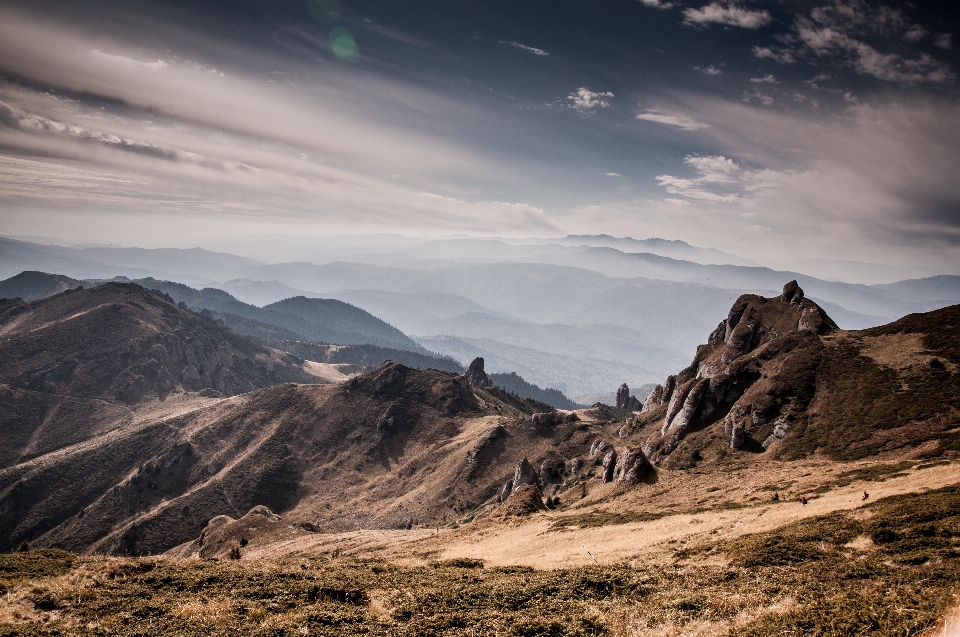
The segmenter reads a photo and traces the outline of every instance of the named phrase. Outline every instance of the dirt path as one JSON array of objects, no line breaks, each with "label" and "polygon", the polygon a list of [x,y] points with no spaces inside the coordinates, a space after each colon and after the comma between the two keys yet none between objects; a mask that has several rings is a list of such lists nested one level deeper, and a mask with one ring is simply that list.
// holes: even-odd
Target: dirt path
[{"label": "dirt path", "polygon": [[723,511],[673,515],[650,521],[582,528],[563,527],[550,530],[558,517],[540,516],[522,525],[506,526],[477,533],[459,533],[442,542],[441,559],[465,557],[481,558],[490,565],[525,565],[541,568],[556,568],[578,566],[594,563],[584,545],[599,563],[614,563],[641,556],[647,561],[669,560],[673,552],[685,545],[709,538],[716,540],[772,530],[802,519],[860,507],[863,490],[870,492],[870,501],[889,496],[938,488],[960,482],[960,462],[916,471],[881,482],[854,482],[812,499],[805,507],[795,501],[768,502],[757,506]]}]

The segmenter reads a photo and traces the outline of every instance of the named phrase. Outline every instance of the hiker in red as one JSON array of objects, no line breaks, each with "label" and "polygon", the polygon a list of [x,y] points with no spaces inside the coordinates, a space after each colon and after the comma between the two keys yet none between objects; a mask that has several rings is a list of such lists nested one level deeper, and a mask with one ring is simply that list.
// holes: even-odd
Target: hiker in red
[{"label": "hiker in red", "polygon": [[864,491],[862,497],[862,501],[864,501],[868,499],[869,495],[866,491]]}]

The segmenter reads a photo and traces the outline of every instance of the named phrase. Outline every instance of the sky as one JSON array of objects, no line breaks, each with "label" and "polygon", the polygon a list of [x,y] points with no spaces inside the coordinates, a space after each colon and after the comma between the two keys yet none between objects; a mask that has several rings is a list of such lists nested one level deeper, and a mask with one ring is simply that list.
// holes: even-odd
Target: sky
[{"label": "sky", "polygon": [[588,234],[679,239],[781,268],[810,259],[880,263],[960,274],[960,10],[951,3],[868,3],[855,0],[727,2],[723,0],[513,0],[397,2],[393,0],[196,0],[188,2],[3,0],[0,14],[0,232],[147,246],[191,245],[204,237],[269,232],[303,235],[380,232],[518,237]]}]

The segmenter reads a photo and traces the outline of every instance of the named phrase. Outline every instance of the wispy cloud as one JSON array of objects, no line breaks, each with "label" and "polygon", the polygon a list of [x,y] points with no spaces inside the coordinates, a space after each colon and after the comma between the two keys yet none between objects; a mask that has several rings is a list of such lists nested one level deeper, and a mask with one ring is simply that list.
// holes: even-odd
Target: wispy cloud
[{"label": "wispy cloud", "polygon": [[550,55],[547,51],[537,48],[525,45],[518,42],[512,41],[505,41],[501,40],[498,44],[503,44],[511,46],[531,53],[538,56],[548,56]]},{"label": "wispy cloud", "polygon": [[706,75],[711,76],[718,76],[723,74],[723,70],[713,65],[709,65],[705,67],[695,66],[693,70],[699,71]]},{"label": "wispy cloud", "polygon": [[748,80],[753,83],[763,83],[778,84],[779,82],[772,74],[768,74],[761,77],[755,77]]},{"label": "wispy cloud", "polygon": [[739,27],[749,29],[758,29],[771,23],[772,17],[768,10],[753,10],[736,3],[715,1],[698,9],[690,8],[684,10],[684,24],[695,26],[702,26],[712,24],[719,24]]},{"label": "wispy cloud", "polygon": [[570,93],[566,98],[569,106],[574,109],[583,113],[589,112],[599,108],[606,108],[611,105],[603,98],[611,98],[615,95],[611,92],[595,92],[583,87],[581,87],[575,91]]},{"label": "wispy cloud", "polygon": [[[829,4],[813,8],[806,14],[800,14],[795,17],[791,34],[781,37],[782,46],[754,46],[752,52],[757,58],[792,64],[802,58],[826,60],[851,68],[859,74],[898,84],[916,84],[921,83],[940,84],[951,82],[955,77],[949,65],[926,52],[904,50],[904,43],[915,44],[930,37],[929,30],[922,25],[912,22],[901,9],[883,5],[868,4],[862,0],[834,0]],[[933,44],[938,45],[942,40],[936,38]],[[949,45],[949,34],[943,42]]]},{"label": "wispy cloud", "polygon": [[784,64],[791,64],[796,62],[796,58],[790,50],[783,48],[779,48],[755,46],[752,50],[754,56],[760,59],[769,59]]},{"label": "wispy cloud", "polygon": [[636,115],[636,119],[658,123],[679,128],[690,131],[705,129],[708,125],[683,115],[666,113],[661,111],[653,110],[648,110]]}]

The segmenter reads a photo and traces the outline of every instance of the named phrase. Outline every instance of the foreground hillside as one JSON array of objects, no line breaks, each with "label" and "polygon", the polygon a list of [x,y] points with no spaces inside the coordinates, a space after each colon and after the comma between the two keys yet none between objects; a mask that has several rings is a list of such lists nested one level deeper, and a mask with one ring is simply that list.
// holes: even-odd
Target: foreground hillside
[{"label": "foreground hillside", "polygon": [[90,558],[54,550],[29,550],[0,556],[0,635],[96,634],[141,635],[145,633],[177,635],[588,635],[897,635],[953,635],[939,631],[957,604],[955,592],[960,583],[960,491],[957,486],[887,498],[847,512],[808,517],[801,522],[731,540],[709,537],[694,544],[669,546],[666,561],[651,560],[641,552],[622,562],[596,564],[584,553],[582,566],[549,571],[521,566],[491,566],[480,559],[438,559],[436,552],[411,550],[403,560],[344,555],[335,547],[319,554],[290,553],[277,559],[249,559],[238,546],[234,560],[181,560],[166,558]]}]

